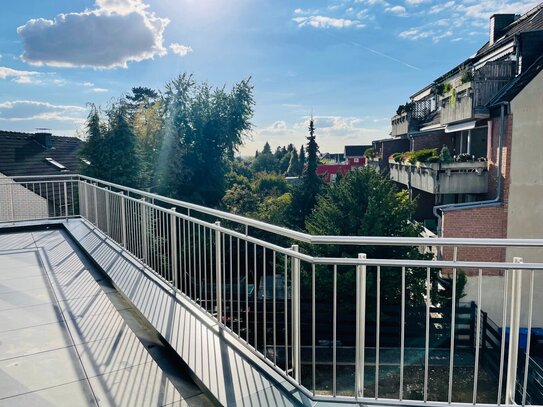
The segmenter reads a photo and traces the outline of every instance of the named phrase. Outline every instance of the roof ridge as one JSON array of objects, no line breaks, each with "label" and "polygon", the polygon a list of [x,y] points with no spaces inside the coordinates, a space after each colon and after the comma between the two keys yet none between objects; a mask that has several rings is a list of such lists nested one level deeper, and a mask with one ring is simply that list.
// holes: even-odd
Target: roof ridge
[{"label": "roof ridge", "polygon": [[518,24],[522,21],[523,21],[529,17],[536,14],[543,9],[543,2],[542,2],[532,8],[525,13],[521,15],[518,19],[516,19],[502,30],[505,31],[511,27]]}]

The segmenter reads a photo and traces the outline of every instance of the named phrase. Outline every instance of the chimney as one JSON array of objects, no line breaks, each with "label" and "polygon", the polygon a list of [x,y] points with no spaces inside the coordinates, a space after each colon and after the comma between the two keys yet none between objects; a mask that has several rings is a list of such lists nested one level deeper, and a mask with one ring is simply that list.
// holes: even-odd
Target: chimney
[{"label": "chimney", "polygon": [[41,132],[39,133],[35,133],[35,139],[37,143],[38,143],[47,149],[53,148],[52,147],[52,133]]},{"label": "chimney", "polygon": [[489,44],[492,45],[500,38],[504,29],[510,24],[515,21],[515,14],[495,14],[490,17],[490,33]]}]

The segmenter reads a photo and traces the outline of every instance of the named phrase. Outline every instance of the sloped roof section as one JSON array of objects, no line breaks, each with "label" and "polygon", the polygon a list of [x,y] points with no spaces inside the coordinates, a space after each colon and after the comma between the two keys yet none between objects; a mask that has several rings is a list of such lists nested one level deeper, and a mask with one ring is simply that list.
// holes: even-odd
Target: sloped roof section
[{"label": "sloped roof section", "polygon": [[[77,152],[83,142],[75,137],[63,137],[43,134],[24,133],[5,131],[0,131],[0,172],[7,176],[44,175],[51,175],[77,173],[80,167],[80,161]],[[62,165],[65,169],[52,164],[51,160]],[[42,142],[47,139],[47,146]]]},{"label": "sloped roof section", "polygon": [[526,85],[531,82],[533,78],[543,70],[543,56],[541,56],[526,70],[522,74],[518,76],[502,89],[488,102],[487,106],[490,107],[495,106],[502,102],[508,102],[514,99],[517,94],[521,92]]},{"label": "sloped roof section", "polygon": [[505,27],[502,33],[501,38],[492,45],[488,42],[477,52],[477,56],[483,54],[492,49],[497,48],[509,41],[517,34],[525,32],[543,30],[543,3],[541,3],[517,19],[512,23]]},{"label": "sloped roof section", "polygon": [[364,153],[369,147],[370,149],[371,145],[353,145],[351,146],[345,146],[344,151],[345,156],[348,157],[360,157],[364,156]]}]

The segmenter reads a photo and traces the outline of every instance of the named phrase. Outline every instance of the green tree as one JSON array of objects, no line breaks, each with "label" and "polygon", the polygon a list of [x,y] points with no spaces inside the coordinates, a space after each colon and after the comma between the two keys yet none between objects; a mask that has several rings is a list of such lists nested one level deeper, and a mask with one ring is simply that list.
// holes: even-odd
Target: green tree
[{"label": "green tree", "polygon": [[85,125],[87,138],[78,154],[82,159],[81,174],[96,178],[104,178],[106,164],[103,137],[105,131],[101,122],[98,108],[94,105],[90,105],[90,111]]},{"label": "green tree", "polygon": [[252,127],[251,121],[253,113],[253,88],[249,79],[239,82],[228,92],[223,88],[213,88],[206,83],[197,85],[191,75],[184,74],[167,84],[164,94],[164,139],[160,161],[162,165],[159,172],[161,192],[177,198],[211,206],[217,206],[225,194],[226,186],[226,175],[235,153]]},{"label": "green tree", "polygon": [[299,158],[300,164],[299,164],[301,171],[302,172],[303,172],[306,162],[305,150],[303,144],[300,149]]},{"label": "green tree", "polygon": [[138,181],[140,177],[140,171],[139,160],[136,148],[136,137],[127,119],[127,112],[125,106],[119,104],[113,106],[108,112],[108,126],[103,140],[103,144],[104,159],[107,159],[107,163],[104,179],[111,182],[132,187],[138,187]]},{"label": "green tree", "polygon": [[286,174],[288,176],[297,176],[301,175],[301,170],[299,158],[296,149],[292,149],[294,150],[290,153],[290,156],[289,165]]},{"label": "green tree", "polygon": [[[421,227],[410,221],[417,203],[409,200],[407,191],[398,192],[392,181],[367,167],[350,171],[339,181],[332,184],[324,194],[319,197],[314,212],[307,218],[306,225],[308,232],[315,235],[380,236],[393,236],[414,237],[419,235]],[[314,255],[346,257],[356,257],[358,253],[366,253],[368,258],[391,259],[429,259],[431,255],[421,254],[417,247],[389,246],[320,246],[312,249]],[[384,304],[398,304],[401,294],[401,269],[381,267],[381,299]],[[407,300],[409,305],[424,304],[426,269],[406,269],[408,295]],[[351,269],[344,272],[341,279],[341,294],[344,304],[355,304],[355,271]],[[375,304],[374,298],[376,291],[375,273],[370,270],[368,274],[368,304]],[[326,293],[332,283],[330,273],[320,273],[317,292]],[[437,269],[432,269],[432,282],[436,281],[438,274]]]},{"label": "green tree", "polygon": [[279,168],[277,159],[275,155],[271,151],[271,147],[267,141],[262,151],[258,155],[253,162],[252,166],[252,170],[256,173],[261,172],[279,172]]},{"label": "green tree", "polygon": [[324,185],[322,180],[316,173],[318,162],[318,145],[316,141],[315,130],[313,118],[311,118],[308,129],[309,133],[307,147],[307,165],[302,174],[302,181],[294,191],[290,213],[290,222],[293,227],[304,228],[306,218],[312,211],[315,205],[318,194],[322,191]]}]

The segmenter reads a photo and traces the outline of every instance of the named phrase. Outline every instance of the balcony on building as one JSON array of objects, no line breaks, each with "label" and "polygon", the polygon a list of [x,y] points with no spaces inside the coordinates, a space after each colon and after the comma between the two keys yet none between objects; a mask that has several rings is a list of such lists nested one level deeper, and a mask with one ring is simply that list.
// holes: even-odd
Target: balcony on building
[{"label": "balcony on building", "polygon": [[460,73],[454,77],[446,81],[450,89],[446,94],[441,96],[441,124],[446,125],[463,121],[485,119],[489,117],[489,112],[486,106],[492,97],[508,83],[515,76],[515,62],[511,61],[497,61],[495,62],[488,62],[481,68],[474,70],[472,74]]},{"label": "balcony on building", "polygon": [[478,161],[470,162],[438,163],[419,163],[415,164],[403,163],[399,163],[392,161],[390,163],[390,178],[394,181],[406,186],[410,187],[433,194],[485,194],[488,190],[488,178],[487,163]]}]

